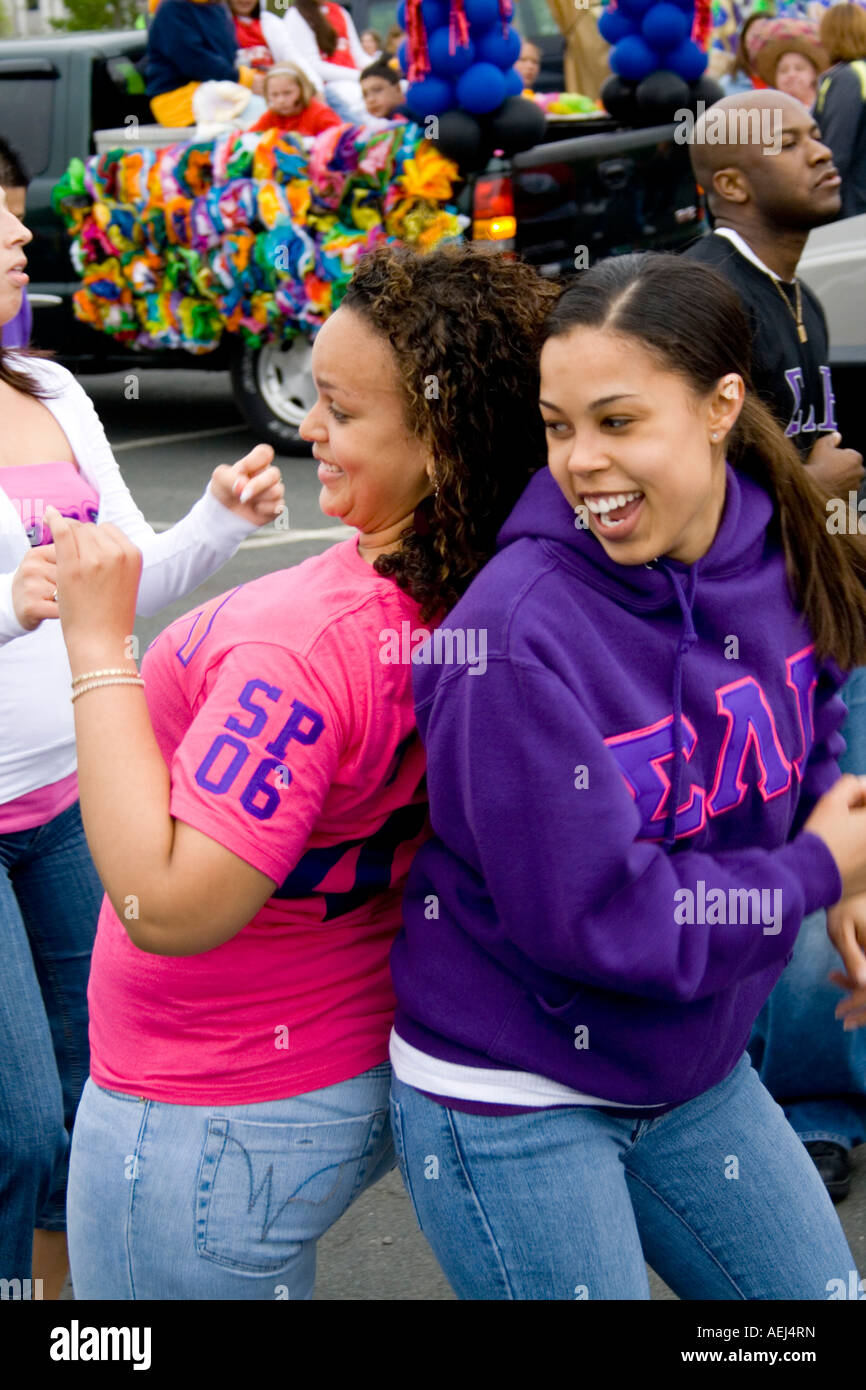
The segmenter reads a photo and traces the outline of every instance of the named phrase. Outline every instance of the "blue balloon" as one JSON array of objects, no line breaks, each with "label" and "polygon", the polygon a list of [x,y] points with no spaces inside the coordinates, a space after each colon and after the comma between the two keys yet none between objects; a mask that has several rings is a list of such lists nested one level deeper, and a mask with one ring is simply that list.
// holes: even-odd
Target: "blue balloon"
[{"label": "blue balloon", "polygon": [[524,82],[518,71],[513,66],[505,74],[506,93],[508,97],[522,95],[524,88]]},{"label": "blue balloon", "polygon": [[507,35],[503,37],[501,25],[494,25],[481,35],[478,41],[478,56],[481,61],[487,62],[504,70],[510,69],[519,57],[521,49],[521,39],[513,27],[509,26]]},{"label": "blue balloon", "polygon": [[429,76],[422,81],[409,85],[406,95],[406,102],[412,112],[421,120],[430,115],[439,115],[455,106],[454,89],[450,83],[437,76]]},{"label": "blue balloon", "polygon": [[397,57],[401,72],[405,77],[408,72],[409,66],[409,48],[408,39],[404,39],[400,44],[397,50]]},{"label": "blue balloon", "polygon": [[499,0],[465,0],[465,13],[470,26],[476,27],[480,30],[494,24],[500,17]]},{"label": "blue balloon", "polygon": [[691,25],[683,10],[665,0],[661,0],[648,10],[641,24],[641,35],[651,47],[660,53],[676,47],[689,37]]},{"label": "blue balloon", "polygon": [[639,32],[639,27],[637,21],[629,18],[620,10],[606,10],[598,20],[598,30],[602,37],[608,44],[615,45],[623,38]]},{"label": "blue balloon", "polygon": [[435,30],[428,38],[428,50],[432,72],[438,76],[445,77],[457,76],[470,67],[475,60],[475,46],[471,39],[466,46],[457,45],[451,53],[449,28],[445,26]]},{"label": "blue balloon", "polygon": [[505,77],[501,69],[489,63],[480,62],[475,64],[458,78],[456,86],[457,103],[460,108],[475,114],[484,114],[497,109],[505,101],[506,95]]},{"label": "blue balloon", "polygon": [[675,48],[665,55],[665,67],[674,72],[688,83],[695,81],[703,74],[708,62],[708,55],[701,50],[691,39],[686,39]]},{"label": "blue balloon", "polygon": [[428,35],[449,22],[449,10],[448,3],[443,0],[422,0],[421,13],[425,31]]},{"label": "blue balloon", "polygon": [[640,36],[627,36],[612,49],[609,60],[612,71],[625,80],[639,82],[658,67],[658,57]]},{"label": "blue balloon", "polygon": [[405,33],[407,27],[407,0],[400,0],[396,10],[396,22]]},{"label": "blue balloon", "polygon": [[618,7],[618,12],[627,18],[636,20],[639,22],[648,9],[655,3],[655,0],[619,0]]}]

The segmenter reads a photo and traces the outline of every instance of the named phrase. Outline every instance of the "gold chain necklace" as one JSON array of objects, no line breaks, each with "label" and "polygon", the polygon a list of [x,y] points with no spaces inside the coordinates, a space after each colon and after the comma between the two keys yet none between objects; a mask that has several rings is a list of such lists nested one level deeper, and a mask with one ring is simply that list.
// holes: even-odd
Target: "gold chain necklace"
[{"label": "gold chain necklace", "polygon": [[771,280],[783,299],[797,326],[799,341],[804,344],[807,340],[807,331],[803,321],[802,310],[802,298],[800,282],[795,278],[793,282],[795,288],[796,306],[795,310],[777,278],[771,275]]}]

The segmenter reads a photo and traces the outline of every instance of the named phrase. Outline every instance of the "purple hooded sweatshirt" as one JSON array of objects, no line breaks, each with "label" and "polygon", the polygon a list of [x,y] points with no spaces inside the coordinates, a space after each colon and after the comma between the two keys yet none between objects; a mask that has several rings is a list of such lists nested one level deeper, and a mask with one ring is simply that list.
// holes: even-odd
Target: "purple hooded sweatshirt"
[{"label": "purple hooded sweatshirt", "polygon": [[402,930],[391,951],[399,1036],[428,1055],[463,1065],[524,1070],[624,1106],[682,1104],[722,1081],[742,1055],[755,1019],[791,954],[803,916],[839,900],[843,888],[834,859],[821,839],[801,829],[816,800],[837,781],[844,705],[837,692],[844,677],[834,662],[815,664],[809,629],[792,602],[768,494],[729,466],[723,518],[710,551],[691,567],[668,559],[628,568],[608,558],[595,536],[580,526],[548,469],[534,476],[500,534],[498,551],[442,625],[487,659],[448,665],[459,644],[417,647],[412,655],[418,724],[426,747],[433,837],[419,850],[409,875]]}]

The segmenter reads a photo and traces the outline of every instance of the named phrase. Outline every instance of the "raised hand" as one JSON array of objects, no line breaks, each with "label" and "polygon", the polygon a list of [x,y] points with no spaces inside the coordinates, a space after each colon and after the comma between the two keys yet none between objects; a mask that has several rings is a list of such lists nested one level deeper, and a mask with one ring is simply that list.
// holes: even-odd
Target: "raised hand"
[{"label": "raised hand", "polygon": [[81,659],[115,664],[123,653],[127,639],[133,632],[136,602],[142,564],[141,552],[120,529],[110,523],[84,524],[62,516],[52,507],[47,507],[44,515],[53,532],[56,561],[59,614],[72,667]]},{"label": "raised hand", "polygon": [[279,467],[273,466],[274,450],[270,445],[258,445],[233,465],[220,465],[214,470],[209,487],[212,494],[228,509],[237,515],[259,526],[269,523],[283,510],[285,491]]}]

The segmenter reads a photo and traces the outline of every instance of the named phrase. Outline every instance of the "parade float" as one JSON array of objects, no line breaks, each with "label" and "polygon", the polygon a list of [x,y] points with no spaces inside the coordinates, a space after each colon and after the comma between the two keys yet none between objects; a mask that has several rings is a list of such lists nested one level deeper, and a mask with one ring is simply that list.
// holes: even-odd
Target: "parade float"
[{"label": "parade float", "polygon": [[71,255],[82,284],[73,299],[79,320],[140,349],[179,348],[198,355],[213,350],[227,331],[255,344],[301,332],[312,334],[339,302],[359,254],[383,241],[398,240],[424,250],[460,236],[462,222],[450,200],[457,171],[413,125],[398,124],[372,135],[346,125],[323,132],[307,149],[299,137],[274,131],[255,136],[234,131],[207,142],[113,149],[86,161],[74,160],[54,193],[54,204],[72,238]]},{"label": "parade float", "polygon": [[393,124],[374,133],[344,124],[309,141],[292,134],[232,131],[207,141],[186,140],[163,146],[127,140],[86,160],[74,159],[52,197],[71,239],[71,257],[82,282],[73,299],[76,318],[130,347],[209,353],[227,332],[256,345],[302,333],[311,335],[338,305],[359,256],[381,242],[398,241],[423,252],[462,236],[468,221],[454,205],[454,189],[472,164],[460,142],[468,124],[486,161],[495,148],[507,152],[532,144],[545,127],[541,107],[517,95],[523,86],[513,65],[521,45],[512,25],[510,0],[404,0],[409,39],[401,57],[409,78],[407,101],[417,120]]},{"label": "parade float", "polygon": [[[407,81],[406,102],[413,119],[374,131],[342,124],[309,141],[288,133],[231,130],[207,140],[153,126],[95,136],[98,154],[72,160],[53,192],[53,207],[65,225],[78,282],[72,297],[74,316],[128,353],[171,351],[202,360],[222,345],[231,347],[236,396],[252,428],[264,425],[276,446],[297,444],[297,427],[308,407],[310,341],[323,321],[338,306],[359,257],[381,242],[401,242],[423,252],[473,234],[462,193],[494,155],[506,161],[542,141],[547,123],[599,118],[597,103],[576,93],[529,99],[514,65],[521,49],[510,0],[401,0],[400,15],[408,36],[399,56]],[[625,125],[645,125],[685,93],[691,102],[703,89],[708,17],[707,0],[611,0],[601,20],[615,74],[603,91],[607,110]]]}]

